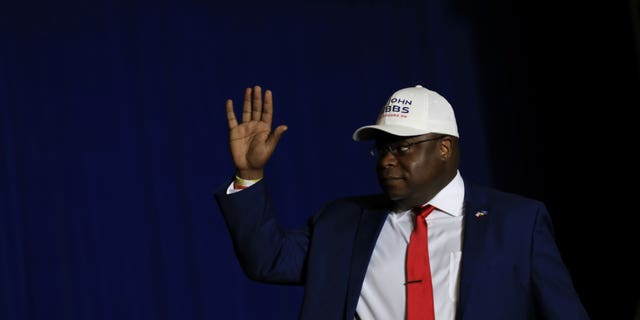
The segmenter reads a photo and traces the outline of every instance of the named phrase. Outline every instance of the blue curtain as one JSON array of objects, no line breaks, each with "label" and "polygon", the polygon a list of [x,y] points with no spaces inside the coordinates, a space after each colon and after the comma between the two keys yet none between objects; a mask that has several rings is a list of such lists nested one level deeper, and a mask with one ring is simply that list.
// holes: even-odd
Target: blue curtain
[{"label": "blue curtain", "polygon": [[[302,288],[255,283],[247,279],[236,261],[227,232],[211,193],[227,185],[234,172],[228,152],[228,132],[223,102],[231,97],[239,108],[244,88],[258,84],[274,92],[276,125],[289,125],[266,171],[283,226],[298,227],[327,200],[346,195],[379,192],[367,144],[352,142],[351,133],[359,126],[372,123],[385,100],[395,89],[420,84],[445,95],[457,111],[463,154],[461,173],[466,179],[554,202],[555,198],[544,159],[530,157],[529,150],[544,146],[527,129],[537,127],[542,116],[531,106],[531,91],[521,80],[538,73],[525,52],[532,38],[526,14],[511,7],[492,12],[491,6],[439,0],[227,2],[195,1],[79,1],[7,3],[0,5],[0,239],[0,319],[296,319]],[[598,298],[581,279],[577,270],[583,256],[576,255],[572,241],[559,242],[591,312],[600,308],[589,303]],[[570,229],[557,215],[560,235]]]}]

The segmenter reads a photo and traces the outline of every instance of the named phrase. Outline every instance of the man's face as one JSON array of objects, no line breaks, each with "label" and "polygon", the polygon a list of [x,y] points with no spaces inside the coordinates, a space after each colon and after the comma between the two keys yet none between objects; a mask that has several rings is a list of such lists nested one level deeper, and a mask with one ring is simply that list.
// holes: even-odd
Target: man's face
[{"label": "man's face", "polygon": [[400,137],[382,133],[376,140],[377,158],[376,170],[380,186],[387,196],[396,203],[398,209],[406,210],[424,203],[429,200],[443,187],[442,181],[446,174],[446,168],[441,158],[441,141],[445,136],[438,134],[430,134],[408,137]]}]

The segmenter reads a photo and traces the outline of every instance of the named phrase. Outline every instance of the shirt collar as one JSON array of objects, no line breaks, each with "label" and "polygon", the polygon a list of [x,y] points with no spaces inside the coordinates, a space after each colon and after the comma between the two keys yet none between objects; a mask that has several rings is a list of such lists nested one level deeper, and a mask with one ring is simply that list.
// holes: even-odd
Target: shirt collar
[{"label": "shirt collar", "polygon": [[[451,216],[461,216],[463,213],[463,208],[465,189],[464,182],[458,170],[454,178],[428,202],[422,205],[431,204],[438,210],[443,212]],[[391,212],[392,214],[388,216],[394,219],[398,219],[412,212],[412,210],[408,210],[403,212]]]},{"label": "shirt collar", "polygon": [[439,192],[427,203],[432,205],[445,213],[452,216],[460,216],[463,214],[464,190],[465,190],[464,183],[459,170],[457,170],[456,176]]}]

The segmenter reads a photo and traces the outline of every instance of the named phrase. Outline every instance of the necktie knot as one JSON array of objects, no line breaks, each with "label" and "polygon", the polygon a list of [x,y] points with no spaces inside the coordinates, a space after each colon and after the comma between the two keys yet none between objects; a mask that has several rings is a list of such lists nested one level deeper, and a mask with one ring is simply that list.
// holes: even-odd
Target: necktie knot
[{"label": "necktie knot", "polygon": [[427,217],[435,208],[435,207],[429,204],[424,206],[416,208],[415,207],[416,217],[419,217],[423,219]]}]

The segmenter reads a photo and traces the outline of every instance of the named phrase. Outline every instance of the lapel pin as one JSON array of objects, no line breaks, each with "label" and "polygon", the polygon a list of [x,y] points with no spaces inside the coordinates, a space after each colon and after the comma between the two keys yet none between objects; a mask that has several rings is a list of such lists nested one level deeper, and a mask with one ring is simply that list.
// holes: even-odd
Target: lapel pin
[{"label": "lapel pin", "polygon": [[485,210],[482,210],[477,212],[476,211],[475,216],[478,218],[484,216],[488,214]]}]

